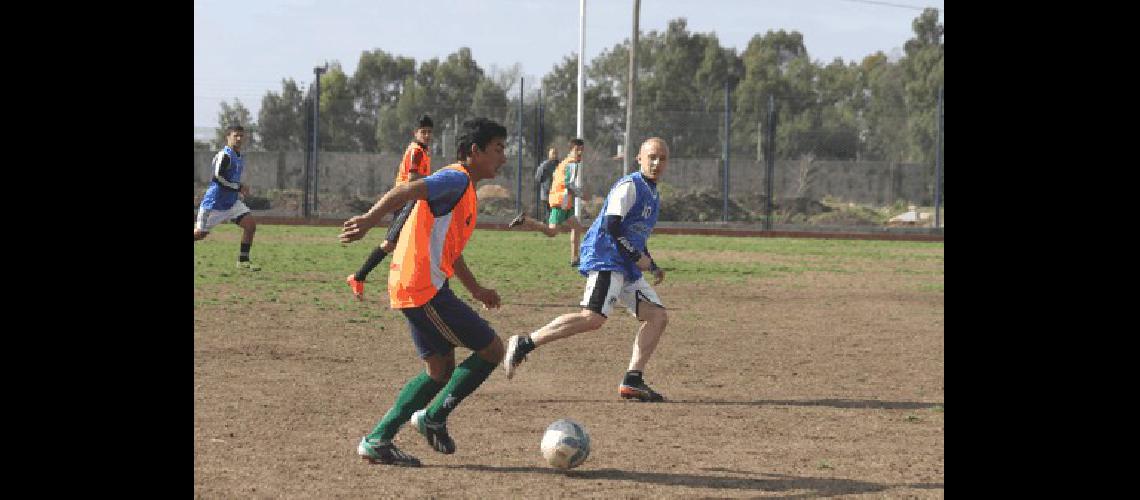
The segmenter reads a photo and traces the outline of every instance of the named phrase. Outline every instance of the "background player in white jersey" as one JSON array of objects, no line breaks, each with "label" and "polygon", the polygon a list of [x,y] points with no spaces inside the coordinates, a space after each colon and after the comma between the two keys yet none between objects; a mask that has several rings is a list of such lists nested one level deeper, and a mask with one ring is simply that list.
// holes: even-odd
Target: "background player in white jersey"
[{"label": "background player in white jersey", "polygon": [[243,230],[237,266],[240,269],[255,271],[261,270],[250,262],[249,254],[256,229],[256,223],[249,209],[240,198],[249,194],[249,187],[240,182],[244,167],[244,159],[240,153],[241,144],[244,138],[244,128],[238,124],[227,128],[226,145],[213,159],[213,177],[200,204],[194,232],[194,241],[204,239],[213,227],[228,220],[238,224]]},{"label": "background player in white jersey", "polygon": [[503,363],[508,379],[530,351],[544,344],[579,333],[600,329],[612,311],[615,302],[621,302],[641,323],[634,344],[628,369],[619,387],[619,395],[623,398],[657,402],[666,399],[643,382],[642,374],[667,325],[667,314],[656,293],[642,275],[642,271],[652,272],[655,278],[654,285],[661,283],[665,275],[649,255],[646,243],[655,225],[659,211],[657,181],[666,169],[669,153],[665,140],[655,137],[647,140],[641,145],[638,156],[640,170],[620,178],[610,190],[600,215],[594,220],[582,243],[579,272],[588,278],[580,312],[562,315],[529,335],[517,335],[510,337]]}]

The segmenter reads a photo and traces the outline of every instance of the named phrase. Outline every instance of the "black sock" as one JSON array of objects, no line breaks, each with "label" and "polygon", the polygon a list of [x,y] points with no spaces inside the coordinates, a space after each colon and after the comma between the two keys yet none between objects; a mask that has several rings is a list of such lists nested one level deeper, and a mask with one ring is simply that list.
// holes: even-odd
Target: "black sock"
[{"label": "black sock", "polygon": [[528,336],[521,336],[519,342],[518,349],[523,355],[527,354],[535,349],[536,347],[534,344],[532,339]]},{"label": "black sock", "polygon": [[239,262],[249,261],[249,254],[252,243],[241,243],[240,245]]},{"label": "black sock", "polygon": [[358,281],[364,281],[369,273],[384,259],[387,254],[382,248],[376,247],[367,259],[361,268],[356,273],[354,278]]},{"label": "black sock", "polygon": [[637,370],[631,370],[626,372],[622,384],[629,386],[635,386],[639,385],[643,383],[642,376],[642,372]]}]

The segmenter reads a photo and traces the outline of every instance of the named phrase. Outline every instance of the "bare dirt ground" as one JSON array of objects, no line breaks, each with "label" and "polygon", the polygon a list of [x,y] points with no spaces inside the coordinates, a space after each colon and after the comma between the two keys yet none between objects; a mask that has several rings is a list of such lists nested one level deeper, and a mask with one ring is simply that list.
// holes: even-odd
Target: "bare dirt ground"
[{"label": "bare dirt ground", "polygon": [[[662,284],[656,290],[672,311],[667,332],[646,372],[646,380],[672,400],[662,405],[619,400],[616,388],[626,367],[637,323],[620,308],[602,330],[559,341],[534,352],[510,382],[500,369],[453,413],[448,425],[459,450],[453,455],[436,454],[409,425],[400,430],[396,443],[425,462],[421,469],[369,465],[356,457],[355,446],[389,407],[402,384],[421,369],[401,315],[387,309],[382,288],[373,288],[367,303],[356,304],[347,293],[324,300],[377,311],[371,319],[312,306],[255,301],[251,304],[197,304],[195,311],[195,496],[206,498],[462,497],[723,498],[940,498],[944,496],[944,292],[926,285],[931,278],[894,272],[887,265],[861,273],[806,273],[729,284]],[[537,446],[545,426],[562,416],[577,419],[590,431],[594,445],[588,461],[568,474],[551,470],[542,460]],[[534,330],[569,307],[510,305],[527,299],[505,296],[503,309],[483,313],[502,337]],[[562,306],[578,302],[580,290],[567,291]]]}]

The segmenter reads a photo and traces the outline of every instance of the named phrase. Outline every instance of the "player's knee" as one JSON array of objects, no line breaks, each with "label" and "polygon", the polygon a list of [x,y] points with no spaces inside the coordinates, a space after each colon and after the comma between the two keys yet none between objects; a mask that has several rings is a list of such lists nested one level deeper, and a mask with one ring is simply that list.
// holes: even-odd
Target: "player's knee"
[{"label": "player's knee", "polygon": [[478,352],[479,356],[485,361],[495,364],[500,363],[505,355],[505,350],[501,338],[496,335],[489,344]]},{"label": "player's knee", "polygon": [[426,371],[429,377],[435,381],[441,383],[446,383],[450,378],[454,369],[454,355],[445,357],[435,357],[425,360],[426,364]]},{"label": "player's knee", "polygon": [[588,331],[598,330],[606,323],[606,317],[596,312],[588,310],[580,313],[583,317],[582,323],[584,328]]},{"label": "player's knee", "polygon": [[647,304],[645,307],[650,311],[649,318],[646,320],[662,328],[668,325],[668,315],[666,310],[659,306],[652,304]]}]

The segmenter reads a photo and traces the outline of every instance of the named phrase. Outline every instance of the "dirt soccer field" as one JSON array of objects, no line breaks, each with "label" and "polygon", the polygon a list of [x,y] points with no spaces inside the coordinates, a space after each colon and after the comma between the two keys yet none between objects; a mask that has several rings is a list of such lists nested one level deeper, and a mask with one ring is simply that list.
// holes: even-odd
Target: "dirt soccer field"
[{"label": "dirt soccer field", "polygon": [[[453,456],[435,453],[409,425],[400,430],[395,443],[424,462],[422,469],[367,464],[358,458],[354,448],[392,403],[399,388],[421,369],[401,314],[387,308],[384,267],[372,274],[367,302],[355,303],[342,281],[380,237],[373,236],[346,252],[335,242],[335,227],[318,235],[274,232],[273,226],[259,227],[253,255],[267,269],[250,277],[232,270],[238,237],[236,228],[220,231],[196,246],[194,333],[194,493],[200,498],[387,498],[391,497],[534,498],[711,498],[940,498],[944,496],[944,307],[942,243],[913,244],[887,258],[835,257],[828,254],[685,250],[681,244],[654,246],[654,257],[677,275],[655,288],[671,310],[670,324],[646,372],[646,380],[672,401],[658,405],[618,399],[617,386],[626,368],[637,323],[620,306],[601,330],[559,341],[533,352],[510,382],[500,368],[450,416],[449,429],[459,448]],[[529,235],[518,240],[552,250],[559,267],[530,270],[541,287],[497,275],[487,256],[466,259],[483,285],[499,289],[505,305],[497,311],[480,311],[503,338],[532,331],[580,301],[584,281],[563,262],[566,243]],[[537,450],[544,427],[561,417],[575,418],[589,430],[594,444],[588,460],[569,474],[551,470]],[[755,268],[797,271],[743,274],[723,279],[685,279],[684,262],[730,265],[746,261]],[[497,232],[479,231],[473,240],[490,241]],[[310,250],[286,250],[293,242]],[[320,254],[336,256],[329,265]],[[516,260],[501,265],[528,266]],[[470,351],[458,349],[459,361]]]}]

